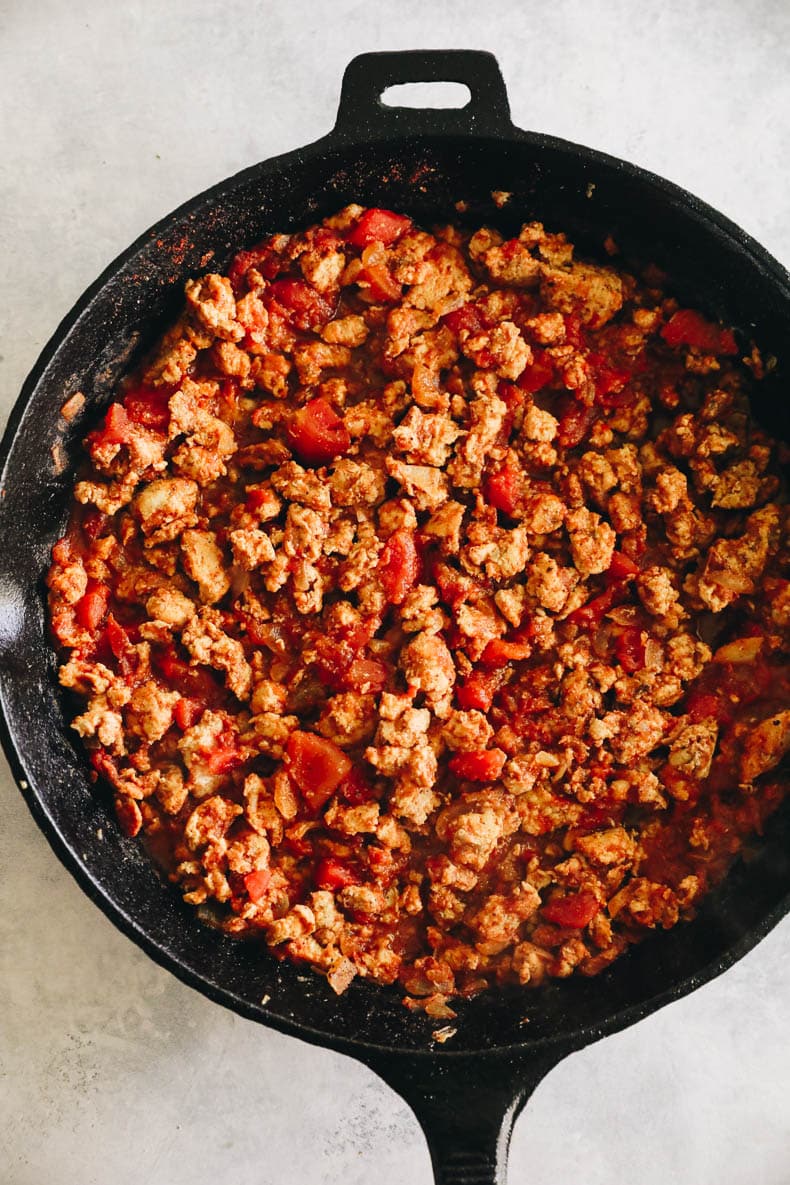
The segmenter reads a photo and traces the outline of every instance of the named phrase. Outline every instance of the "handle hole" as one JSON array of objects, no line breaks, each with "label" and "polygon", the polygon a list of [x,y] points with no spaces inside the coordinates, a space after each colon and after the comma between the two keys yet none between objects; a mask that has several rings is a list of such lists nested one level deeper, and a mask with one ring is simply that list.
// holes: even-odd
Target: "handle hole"
[{"label": "handle hole", "polygon": [[471,100],[471,91],[467,85],[455,82],[427,82],[423,83],[407,83],[390,86],[381,94],[380,101],[389,107],[428,108],[443,109],[462,108],[467,106]]}]

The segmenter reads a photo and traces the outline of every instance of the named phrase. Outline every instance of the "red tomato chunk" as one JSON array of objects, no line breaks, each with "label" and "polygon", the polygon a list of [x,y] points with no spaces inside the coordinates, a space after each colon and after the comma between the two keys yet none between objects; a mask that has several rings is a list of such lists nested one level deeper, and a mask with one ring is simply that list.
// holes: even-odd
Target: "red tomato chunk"
[{"label": "red tomato chunk", "polygon": [[541,907],[543,916],[548,921],[561,927],[582,929],[589,924],[600,909],[598,901],[592,893],[584,891],[579,893],[555,898]]},{"label": "red tomato chunk", "polygon": [[350,437],[342,419],[325,399],[318,398],[311,401],[295,412],[288,429],[289,442],[301,461],[309,465],[322,465],[342,455],[349,449]]},{"label": "red tomato chunk", "polygon": [[385,545],[379,563],[379,575],[388,601],[395,605],[401,605],[405,599],[407,594],[416,582],[419,574],[420,563],[413,532],[406,529],[400,529],[393,534]]},{"label": "red tomato chunk", "polygon": [[290,735],[286,749],[289,773],[311,809],[317,810],[327,801],[351,771],[352,764],[347,755],[332,742],[309,732],[296,731]]},{"label": "red tomato chunk", "polygon": [[348,242],[357,247],[362,248],[377,241],[388,247],[405,233],[411,225],[411,220],[407,217],[385,209],[371,208],[365,211],[347,237]]}]

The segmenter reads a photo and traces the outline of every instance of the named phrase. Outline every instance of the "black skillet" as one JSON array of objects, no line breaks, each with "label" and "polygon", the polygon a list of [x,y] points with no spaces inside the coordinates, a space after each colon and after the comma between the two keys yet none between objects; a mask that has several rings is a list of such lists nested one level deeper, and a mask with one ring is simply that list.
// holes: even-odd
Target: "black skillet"
[{"label": "black skillet", "polygon": [[[276,1029],[355,1056],[373,1068],[412,1105],[426,1133],[438,1182],[459,1185],[504,1182],[508,1141],[514,1118],[543,1076],[568,1053],[645,1016],[722,972],[766,934],[790,907],[790,810],[779,811],[748,861],[740,861],[694,922],[648,940],[595,979],[563,981],[541,990],[486,994],[460,1006],[456,1035],[440,1045],[431,1036],[438,1023],[407,1012],[395,992],[356,982],[338,999],[323,979],[275,962],[258,946],[230,941],[204,925],[157,876],[138,844],[122,837],[88,778],[84,759],[72,745],[57,692],[54,663],[45,625],[42,578],[53,542],[62,530],[79,440],[121,375],[179,308],[184,278],[224,265],[235,251],[272,231],[301,227],[351,201],[403,209],[425,224],[458,217],[455,202],[466,201],[469,222],[491,221],[507,231],[534,217],[569,233],[582,252],[598,254],[606,234],[613,234],[627,258],[651,259],[671,272],[676,290],[780,357],[790,330],[790,276],[738,227],[676,186],[614,158],[512,126],[504,83],[494,57],[476,50],[365,54],[353,60],[345,73],[336,128],[308,147],[255,166],[187,203],[139,239],[103,273],[58,328],[27,381],[11,416],[2,447],[0,514],[0,677],[3,743],[19,787],[56,854],[108,918],[161,964],[215,1001]],[[448,110],[393,109],[380,104],[382,91],[395,83],[450,80],[467,84],[472,96],[466,108]],[[763,385],[755,411],[774,433],[790,440],[790,404],[781,400],[781,367]],[[79,388],[89,397],[83,417],[68,426],[57,413],[65,398]],[[513,193],[502,211],[491,202],[492,189]]]}]

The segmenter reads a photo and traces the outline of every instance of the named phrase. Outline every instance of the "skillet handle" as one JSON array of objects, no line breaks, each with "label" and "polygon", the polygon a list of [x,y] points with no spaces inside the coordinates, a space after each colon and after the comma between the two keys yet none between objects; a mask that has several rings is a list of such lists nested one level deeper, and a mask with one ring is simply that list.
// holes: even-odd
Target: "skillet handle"
[{"label": "skillet handle", "polygon": [[436,1185],[506,1185],[509,1144],[515,1120],[540,1082],[559,1059],[556,1053],[552,1056],[505,1064],[495,1059],[453,1058],[432,1059],[416,1066],[410,1059],[404,1066],[393,1062],[369,1063],[409,1104],[419,1120],[430,1150]]},{"label": "skillet handle", "polygon": [[[458,132],[464,134],[492,135],[512,127],[507,92],[498,62],[492,53],[478,50],[428,50],[369,53],[352,58],[344,73],[336,125],[332,135],[337,138],[358,140],[362,132],[367,139],[402,134]],[[471,94],[471,100],[461,108],[422,108],[391,107],[381,103],[381,95],[390,86],[406,83],[449,82],[465,83]]]}]

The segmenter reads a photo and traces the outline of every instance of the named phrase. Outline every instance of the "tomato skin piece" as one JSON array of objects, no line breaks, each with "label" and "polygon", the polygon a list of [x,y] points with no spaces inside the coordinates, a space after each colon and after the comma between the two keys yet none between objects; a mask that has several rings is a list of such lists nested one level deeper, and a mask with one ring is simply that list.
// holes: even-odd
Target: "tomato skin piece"
[{"label": "tomato skin piece", "polygon": [[449,761],[449,769],[460,778],[482,782],[490,782],[496,780],[501,773],[507,758],[503,750],[496,748],[491,749],[456,753]]},{"label": "tomato skin piece", "polygon": [[318,888],[328,890],[333,892],[346,887],[360,883],[360,878],[357,873],[347,862],[335,857],[325,857],[319,861],[315,871],[314,879]]},{"label": "tomato skin piece", "polygon": [[270,285],[268,292],[284,310],[289,321],[297,328],[303,330],[314,330],[324,326],[332,317],[333,309],[326,299],[311,285],[303,280],[285,278],[276,280]]},{"label": "tomato skin piece", "polygon": [[90,579],[85,593],[75,606],[75,615],[79,624],[93,634],[107,614],[110,596],[110,590],[106,585]]},{"label": "tomato skin piece", "polygon": [[317,466],[327,463],[344,454],[350,446],[350,437],[343,420],[325,399],[320,397],[310,401],[295,412],[287,429],[288,441],[300,460],[309,465]]},{"label": "tomato skin piece", "polygon": [[618,660],[624,671],[628,674],[633,674],[640,670],[644,669],[646,658],[646,649],[642,630],[637,627],[631,627],[623,631],[617,638],[615,642],[615,652]]},{"label": "tomato skin piece", "polygon": [[566,928],[583,929],[600,910],[600,906],[595,895],[588,891],[581,892],[552,900],[541,907],[541,911],[545,919],[551,923]]},{"label": "tomato skin piece", "polygon": [[512,515],[518,506],[522,492],[522,473],[520,468],[508,458],[498,471],[489,475],[484,482],[484,494],[488,504],[508,515]]},{"label": "tomato skin piece", "polygon": [[382,587],[390,604],[401,605],[418,578],[420,567],[420,558],[415,544],[414,533],[406,528],[399,528],[387,541],[379,558],[378,572]]},{"label": "tomato skin piece", "polygon": [[715,355],[734,355],[738,353],[738,346],[732,331],[708,320],[695,310],[679,309],[670,318],[661,331],[662,338],[669,346],[687,345]]},{"label": "tomato skin piece", "polygon": [[249,873],[244,876],[244,883],[250,900],[257,904],[265,897],[271,880],[271,871],[268,869],[261,869]]},{"label": "tomato skin piece", "polygon": [[288,771],[303,797],[312,810],[320,810],[352,770],[352,761],[335,743],[310,732],[296,731],[290,735],[286,748]]},{"label": "tomato skin piece", "polygon": [[354,227],[347,233],[346,240],[352,245],[361,249],[375,242],[388,246],[398,240],[412,225],[411,218],[386,209],[371,207],[363,213]]}]

